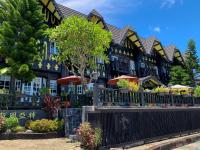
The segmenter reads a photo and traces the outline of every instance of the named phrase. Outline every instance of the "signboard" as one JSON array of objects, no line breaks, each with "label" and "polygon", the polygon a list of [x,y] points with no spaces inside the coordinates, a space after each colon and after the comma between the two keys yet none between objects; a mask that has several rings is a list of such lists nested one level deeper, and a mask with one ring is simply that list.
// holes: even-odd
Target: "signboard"
[{"label": "signboard", "polygon": [[20,125],[24,125],[27,120],[36,120],[48,118],[48,117],[47,113],[42,110],[35,110],[32,109],[28,110],[0,110],[0,115],[4,116],[5,117],[15,116],[19,119]]}]

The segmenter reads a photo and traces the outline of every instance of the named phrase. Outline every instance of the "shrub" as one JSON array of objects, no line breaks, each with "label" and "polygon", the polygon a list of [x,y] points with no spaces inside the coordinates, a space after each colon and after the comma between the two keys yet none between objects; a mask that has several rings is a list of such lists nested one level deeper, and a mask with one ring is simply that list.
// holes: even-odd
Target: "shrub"
[{"label": "shrub", "polygon": [[124,79],[122,79],[117,82],[117,86],[120,88],[127,89],[129,88],[129,81]]},{"label": "shrub", "polygon": [[194,95],[197,97],[200,97],[200,86],[199,86],[197,87],[196,87],[194,91]]},{"label": "shrub", "polygon": [[58,98],[54,100],[53,97],[49,96],[45,96],[44,100],[45,108],[44,106],[45,111],[49,114],[49,118],[53,118],[53,117],[57,112],[58,114],[58,110],[59,110],[61,106],[61,102],[60,98]]},{"label": "shrub", "polygon": [[21,126],[18,125],[18,126],[12,128],[11,131],[16,133],[19,132],[24,132],[25,130],[25,128]]},{"label": "shrub", "polygon": [[25,128],[28,129],[30,129],[30,125],[32,121],[33,120],[27,120],[25,124]]},{"label": "shrub", "polygon": [[10,118],[6,118],[6,123],[7,129],[11,129],[19,125],[19,121],[17,117],[13,116],[8,117]]},{"label": "shrub", "polygon": [[132,90],[134,92],[138,92],[140,87],[138,84],[133,82],[129,82],[129,86],[130,90]]},{"label": "shrub", "polygon": [[58,130],[58,121],[54,120],[43,119],[41,120],[31,121],[30,123],[30,127],[29,127],[32,131],[40,133],[51,132],[59,131]]},{"label": "shrub", "polygon": [[57,125],[57,131],[59,132],[64,130],[64,120],[62,119],[63,120],[58,120],[56,121]]},{"label": "shrub", "polygon": [[84,122],[86,123],[82,123],[76,131],[78,137],[81,143],[81,146],[85,149],[89,150],[93,150],[97,148],[99,144],[100,145],[102,141],[102,133],[101,129],[97,128],[96,129],[92,129],[91,125],[89,124],[91,123]]},{"label": "shrub", "polygon": [[6,121],[4,117],[0,115],[0,133],[2,133],[6,131]]}]

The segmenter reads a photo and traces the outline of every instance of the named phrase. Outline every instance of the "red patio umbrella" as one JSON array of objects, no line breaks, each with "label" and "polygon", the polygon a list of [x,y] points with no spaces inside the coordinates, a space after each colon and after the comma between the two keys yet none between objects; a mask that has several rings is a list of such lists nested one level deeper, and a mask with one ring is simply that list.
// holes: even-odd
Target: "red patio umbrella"
[{"label": "red patio umbrella", "polygon": [[125,75],[123,75],[116,78],[112,79],[110,79],[107,83],[107,84],[112,85],[117,85],[117,82],[120,80],[125,79],[123,80],[128,80],[129,82],[133,82],[138,83],[139,79],[136,77],[129,76]]},{"label": "red patio umbrella", "polygon": [[73,76],[69,76],[62,78],[58,79],[57,82],[59,84],[63,85],[67,85],[71,83],[76,84],[76,85],[81,84],[81,77],[79,76],[71,75]]}]

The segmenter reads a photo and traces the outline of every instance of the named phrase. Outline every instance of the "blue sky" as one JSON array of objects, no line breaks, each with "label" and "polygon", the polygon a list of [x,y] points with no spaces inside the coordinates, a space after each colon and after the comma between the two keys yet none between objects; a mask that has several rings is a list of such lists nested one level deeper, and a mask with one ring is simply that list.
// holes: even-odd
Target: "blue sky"
[{"label": "blue sky", "polygon": [[187,47],[187,43],[189,39],[193,38],[196,42],[199,57],[200,55],[200,0],[57,0],[57,3],[60,3],[66,6],[84,13],[87,14],[93,9],[96,9],[103,16],[105,21],[118,27],[122,28],[128,25],[133,27],[139,35],[146,38],[150,36],[156,36],[162,43],[165,46],[172,44],[176,45],[183,53]]}]

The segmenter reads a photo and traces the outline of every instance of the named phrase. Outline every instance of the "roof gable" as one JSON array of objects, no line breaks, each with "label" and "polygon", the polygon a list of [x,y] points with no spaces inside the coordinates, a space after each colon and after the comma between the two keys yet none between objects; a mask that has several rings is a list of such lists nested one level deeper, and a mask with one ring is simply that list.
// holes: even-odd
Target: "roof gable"
[{"label": "roof gable", "polygon": [[140,38],[140,40],[142,43],[144,47],[145,51],[147,54],[151,54],[153,51],[153,49],[157,51],[161,56],[167,60],[168,60],[168,58],[162,45],[161,42],[154,37],[150,37],[146,39],[142,38]]},{"label": "roof gable", "polygon": [[94,8],[88,15],[88,19],[92,22],[99,25],[102,29],[107,29],[107,26],[103,18],[100,14],[101,13],[98,13]]},{"label": "roof gable", "polygon": [[[49,10],[53,15],[53,16],[59,20],[60,21],[62,17],[60,16],[62,16],[60,11],[59,10],[55,1],[53,0],[40,0],[40,2],[44,5],[42,6],[46,6],[44,7]],[[46,14],[47,16],[49,15],[47,14]]]},{"label": "roof gable", "polygon": [[118,39],[119,41],[117,42],[121,45],[124,45],[125,43],[125,39],[127,38],[132,42],[142,51],[144,51],[143,45],[142,45],[141,41],[140,41],[138,36],[137,33],[130,27],[129,26],[125,27],[125,28],[121,30],[119,39]]},{"label": "roof gable", "polygon": [[184,60],[181,53],[176,47],[177,46],[171,45],[169,46],[168,46],[164,48],[166,53],[167,54],[170,61],[173,62],[174,60],[175,57],[179,62],[184,63]]}]

